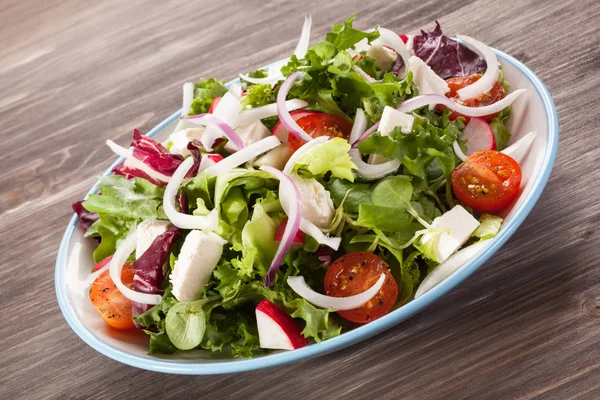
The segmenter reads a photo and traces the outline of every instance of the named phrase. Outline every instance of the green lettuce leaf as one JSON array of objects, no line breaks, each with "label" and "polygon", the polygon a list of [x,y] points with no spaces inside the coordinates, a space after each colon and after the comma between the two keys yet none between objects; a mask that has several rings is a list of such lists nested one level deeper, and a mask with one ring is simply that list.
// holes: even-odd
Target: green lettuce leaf
[{"label": "green lettuce leaf", "polygon": [[512,106],[508,106],[503,110],[490,122],[490,126],[494,134],[496,145],[497,150],[500,151],[507,147],[509,141],[511,137],[511,134],[507,128],[506,125],[511,114]]},{"label": "green lettuce leaf", "polygon": [[207,113],[215,97],[223,96],[227,92],[227,88],[224,85],[225,81],[219,81],[213,78],[205,79],[195,84],[194,93],[194,99],[190,107],[189,115],[195,115],[205,113]]},{"label": "green lettuce leaf", "polygon": [[255,108],[274,103],[276,102],[275,93],[272,89],[271,84],[254,84],[256,85],[249,86],[247,91],[247,95],[242,98],[241,103],[243,109]]},{"label": "green lettuce leaf", "polygon": [[479,219],[480,224],[473,233],[471,237],[479,238],[478,242],[479,241],[487,240],[495,237],[498,233],[502,225],[503,221],[501,217],[493,215],[487,214],[483,214]]},{"label": "green lettuce leaf", "polygon": [[320,145],[305,153],[298,158],[294,167],[293,172],[301,176],[309,178],[312,177],[322,177],[330,171],[332,176],[353,182],[354,178],[352,171],[356,166],[351,160],[349,155],[350,145],[347,141],[341,138],[335,138]]}]

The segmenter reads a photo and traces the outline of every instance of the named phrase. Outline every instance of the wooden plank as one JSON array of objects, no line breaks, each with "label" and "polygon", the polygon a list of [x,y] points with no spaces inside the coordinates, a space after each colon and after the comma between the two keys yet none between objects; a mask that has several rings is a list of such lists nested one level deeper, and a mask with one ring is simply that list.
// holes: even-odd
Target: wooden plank
[{"label": "wooden plank", "polygon": [[[0,160],[0,242],[3,322],[0,326],[0,385],[3,398],[198,398],[292,398],[311,399],[357,398],[398,399],[466,398],[489,399],[536,398],[599,398],[600,338],[600,253],[597,243],[600,206],[596,167],[600,154],[600,133],[595,106],[600,90],[600,54],[597,47],[600,9],[595,1],[417,1],[313,1],[293,2],[259,1],[184,2],[56,1],[45,2],[5,0],[0,15],[0,113],[3,154]],[[294,47],[305,12],[313,13],[313,42],[334,24],[356,11],[361,28],[379,24],[405,33],[431,27],[437,17],[447,32],[471,35],[525,61],[546,83],[554,97],[560,117],[561,137],[555,170],[537,206],[508,244],[484,267],[457,289],[426,311],[372,339],[330,355],[274,369],[213,377],[189,377],[161,375],[124,366],[93,351],[70,330],[56,306],[53,281],[54,261],[60,238],[70,215],[70,203],[80,198],[113,158],[103,143],[108,138],[125,143],[134,127],[147,131],[180,106],[180,84],[212,75],[224,80],[286,56]]]}]

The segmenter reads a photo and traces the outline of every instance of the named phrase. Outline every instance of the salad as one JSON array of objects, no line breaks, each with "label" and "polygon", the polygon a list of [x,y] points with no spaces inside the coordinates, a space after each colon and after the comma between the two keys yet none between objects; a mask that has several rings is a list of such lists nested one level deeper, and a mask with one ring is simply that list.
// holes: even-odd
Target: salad
[{"label": "salad", "polygon": [[513,102],[524,90],[511,91],[493,50],[475,39],[458,35],[459,42],[443,34],[439,24],[431,31],[406,36],[378,26],[362,32],[353,26],[353,15],[310,48],[311,17],[306,17],[299,42],[291,57],[262,70],[240,74],[240,80],[229,85],[214,78],[184,84],[182,117],[164,144],[134,131],[130,149],[107,140],[108,147],[125,159],[97,183],[98,193],[72,205],[87,237],[97,241],[89,297],[102,319],[115,330],[142,329],[149,337],[149,353],[169,353],[192,350],[227,353],[235,357],[249,357],[276,349],[291,350],[328,339],[377,319],[426,292],[465,263],[497,234],[503,224],[502,212],[518,198],[522,175],[520,166],[535,135],[534,131],[508,148],[511,135],[507,128]]}]

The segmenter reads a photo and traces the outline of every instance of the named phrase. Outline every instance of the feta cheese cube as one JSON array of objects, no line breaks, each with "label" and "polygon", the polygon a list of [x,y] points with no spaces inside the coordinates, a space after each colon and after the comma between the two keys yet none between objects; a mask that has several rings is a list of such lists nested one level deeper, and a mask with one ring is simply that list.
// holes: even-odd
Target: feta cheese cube
[{"label": "feta cheese cube", "polygon": [[200,299],[204,287],[209,281],[213,271],[221,258],[223,247],[226,243],[224,239],[213,233],[208,233],[198,230],[192,230],[185,239],[171,275],[170,280],[173,286],[172,292],[176,299],[180,301],[188,301]]},{"label": "feta cheese cube", "polygon": [[412,72],[412,79],[419,90],[419,95],[430,94],[438,94],[443,95],[449,91],[449,87],[445,80],[440,77],[422,60],[419,57],[413,56],[409,58],[406,67],[406,73]]}]

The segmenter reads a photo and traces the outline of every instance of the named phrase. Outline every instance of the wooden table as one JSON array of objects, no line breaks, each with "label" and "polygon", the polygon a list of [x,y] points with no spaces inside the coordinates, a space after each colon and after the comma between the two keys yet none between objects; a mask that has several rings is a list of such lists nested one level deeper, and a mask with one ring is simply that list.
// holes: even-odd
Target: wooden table
[{"label": "wooden table", "polygon": [[[120,398],[425,399],[600,398],[600,252],[597,238],[600,215],[598,94],[600,90],[600,56],[599,45],[600,7],[596,1],[446,1],[442,0],[291,2],[261,0],[208,2],[40,1],[3,0],[0,12],[0,130],[2,150],[0,184],[1,323],[0,328],[0,398]],[[274,369],[211,377],[170,376],[136,369],[118,363],[92,350],[69,329],[58,308],[54,290],[54,263],[59,241],[71,213],[70,203],[81,198],[114,157],[104,143],[107,137],[125,144],[136,126],[145,132],[180,107],[181,82],[212,76],[225,79],[289,55],[296,43],[304,12],[313,14],[313,43],[332,25],[357,12],[359,27],[368,28],[377,23],[403,33],[431,27],[437,18],[447,32],[471,35],[524,61],[542,78],[552,92],[560,117],[561,136],[557,161],[548,185],[531,215],[504,248],[462,286],[421,314],[372,339],[330,355]]]}]

